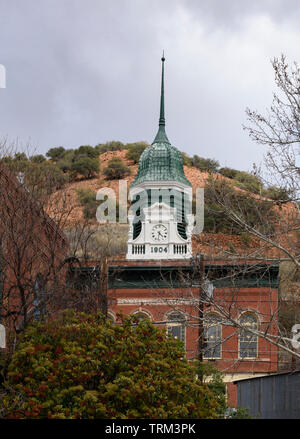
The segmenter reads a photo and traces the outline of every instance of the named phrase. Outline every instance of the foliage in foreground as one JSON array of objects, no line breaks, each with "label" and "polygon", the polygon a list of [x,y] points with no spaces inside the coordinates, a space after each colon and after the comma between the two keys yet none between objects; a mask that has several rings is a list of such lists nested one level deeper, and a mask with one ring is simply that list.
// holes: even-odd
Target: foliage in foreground
[{"label": "foliage in foreground", "polygon": [[223,418],[227,409],[226,394],[226,385],[223,380],[223,373],[217,369],[211,364],[207,362],[196,362],[196,371],[198,378],[201,382],[206,382],[208,387],[218,401],[218,405],[217,412],[219,417]]},{"label": "foliage in foreground", "polygon": [[2,401],[2,416],[9,418],[218,418],[218,402],[208,387],[196,380],[195,369],[191,367],[185,358],[181,344],[146,320],[134,325],[134,318],[128,318],[120,325],[115,325],[100,315],[77,315],[69,312],[62,315],[59,319],[46,324],[34,324],[27,329],[23,335],[8,367],[8,376],[4,384],[6,394]]}]

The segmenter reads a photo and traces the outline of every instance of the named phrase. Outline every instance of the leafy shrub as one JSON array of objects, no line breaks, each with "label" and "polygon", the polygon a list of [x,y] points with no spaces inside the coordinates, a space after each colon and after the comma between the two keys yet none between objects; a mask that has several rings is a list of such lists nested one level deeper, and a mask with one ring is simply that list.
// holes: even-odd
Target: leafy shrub
[{"label": "leafy shrub", "polygon": [[75,153],[76,152],[72,149],[66,151],[63,157],[56,162],[57,167],[63,171],[65,173],[71,173],[72,169],[72,164],[74,161]]},{"label": "leafy shrub", "polygon": [[103,170],[103,173],[106,179],[110,180],[123,178],[131,173],[130,168],[129,168],[123,163],[121,159],[117,158],[110,160],[107,167]]},{"label": "leafy shrub", "polygon": [[64,155],[66,151],[64,147],[60,146],[61,147],[51,148],[46,154],[46,156],[51,159],[51,160],[56,161],[62,158],[63,158]]},{"label": "leafy shrub", "polygon": [[258,194],[262,191],[263,185],[259,177],[256,176],[243,171],[238,171],[235,176],[234,179],[234,183],[236,186],[253,193]]},{"label": "leafy shrub", "polygon": [[40,154],[39,155],[35,155],[30,157],[30,161],[36,163],[41,163],[47,160],[46,159],[44,156],[45,155]]},{"label": "leafy shrub", "polygon": [[218,161],[213,159],[207,159],[194,155],[192,159],[192,165],[202,171],[215,172],[216,172],[219,167],[220,166]]},{"label": "leafy shrub", "polygon": [[[61,189],[68,181],[68,177],[57,167],[55,163],[45,160],[37,159],[29,160],[25,154],[21,153],[11,157],[7,157],[2,160],[11,172],[17,176],[22,175],[22,179],[28,191],[30,191],[32,195],[37,196],[51,193],[56,190]],[[39,155],[34,157],[40,157]]]},{"label": "leafy shrub", "polygon": [[239,225],[228,215],[228,211],[232,212],[250,226],[254,227],[267,235],[273,234],[274,229],[275,213],[273,209],[273,202],[263,200],[255,198],[249,194],[236,190],[230,185],[223,181],[217,181],[209,180],[205,186],[204,225],[204,230],[207,232],[219,233],[219,232],[232,234],[234,235],[244,233],[243,227]]},{"label": "leafy shrub", "polygon": [[211,364],[207,362],[197,362],[196,367],[196,372],[200,382],[205,382],[209,380],[207,384],[208,387],[218,401],[218,407],[217,412],[219,417],[222,418],[224,417],[227,407],[226,396],[226,385],[223,380],[223,373],[217,369]]},{"label": "leafy shrub", "polygon": [[126,147],[125,146],[122,142],[118,141],[110,141],[103,144],[99,144],[95,146],[95,150],[99,153],[97,154],[102,154],[108,151],[115,151],[122,150]]},{"label": "leafy shrub", "polygon": [[40,163],[29,163],[26,169],[25,174],[25,184],[27,188],[33,192],[37,192],[50,194],[51,193],[62,188],[69,181],[68,176],[65,175],[55,164],[48,161],[44,161]]},{"label": "leafy shrub", "polygon": [[275,201],[279,201],[284,202],[290,201],[294,196],[294,192],[292,189],[282,188],[274,186],[271,186],[266,189],[263,190],[262,195]]},{"label": "leafy shrub", "polygon": [[221,167],[218,172],[222,175],[228,178],[233,179],[234,179],[237,174],[239,171],[232,168],[226,167]]},{"label": "leafy shrub", "polygon": [[98,205],[98,203],[96,199],[96,195],[92,190],[88,189],[81,189],[77,190],[78,199],[79,203],[83,206],[83,214],[86,219],[91,219],[96,218],[96,212]]},{"label": "leafy shrub", "polygon": [[137,164],[139,161],[140,157],[143,152],[149,145],[147,142],[137,142],[135,143],[131,143],[126,145],[126,147],[128,150],[127,154],[126,152],[126,157],[128,160],[132,160],[134,164]]},{"label": "leafy shrub", "polygon": [[[96,195],[92,190],[88,189],[81,189],[77,190],[78,199],[79,203],[83,206],[83,212],[84,218],[89,219],[96,219],[96,212],[99,205],[99,201],[96,200]],[[116,221],[120,220],[119,219],[119,202],[111,200],[110,199],[108,203],[110,207],[110,201],[116,203]],[[107,200],[107,195],[103,201],[106,202]],[[106,215],[107,213],[107,208],[105,213]]]},{"label": "leafy shrub", "polygon": [[2,158],[0,160],[12,173],[16,175],[19,173],[25,173],[30,163],[26,154],[24,153],[15,153],[14,156],[9,155]]},{"label": "leafy shrub", "polygon": [[182,157],[183,161],[183,163],[185,166],[189,166],[189,167],[193,166],[193,159],[186,154],[187,153],[181,152]]},{"label": "leafy shrub", "polygon": [[12,160],[22,162],[27,162],[28,160],[28,159],[27,155],[23,152],[18,152],[14,154],[14,159]]},{"label": "leafy shrub", "polygon": [[61,317],[46,324],[32,324],[24,333],[8,367],[8,375],[4,385],[8,393],[1,399],[5,418],[190,418],[216,418],[219,405],[208,386],[197,382],[194,370],[184,356],[183,345],[147,320],[137,323],[136,318],[128,318],[120,325],[114,325],[107,319],[100,315],[91,315],[64,313]]},{"label": "leafy shrub", "polygon": [[74,159],[76,160],[83,157],[95,158],[99,156],[99,152],[93,147],[89,145],[85,145],[81,146],[77,149],[74,152]]},{"label": "leafy shrub", "polygon": [[219,170],[219,173],[226,177],[234,180],[234,184],[238,187],[247,191],[252,192],[256,194],[260,194],[263,188],[263,183],[259,177],[244,171],[240,171],[232,168],[224,167]]},{"label": "leafy shrub", "polygon": [[86,156],[81,157],[77,158],[75,155],[73,163],[72,161],[71,168],[71,169],[74,173],[82,175],[83,177],[87,179],[92,178],[98,174],[99,172],[99,162],[97,158],[93,158]]},{"label": "leafy shrub", "polygon": [[63,147],[53,148],[48,151],[46,155],[50,158],[56,163],[57,167],[65,173],[68,173],[71,180],[75,180],[78,174],[85,178],[91,178],[95,176],[99,171],[99,163],[98,159],[99,153],[95,148],[89,145],[83,145],[78,148],[66,150]]}]

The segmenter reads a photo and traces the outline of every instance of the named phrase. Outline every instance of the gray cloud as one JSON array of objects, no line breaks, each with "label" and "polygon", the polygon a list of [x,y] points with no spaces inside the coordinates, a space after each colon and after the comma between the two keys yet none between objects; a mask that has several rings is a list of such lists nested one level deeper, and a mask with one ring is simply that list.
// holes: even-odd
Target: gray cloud
[{"label": "gray cloud", "polygon": [[253,17],[259,15],[267,15],[275,22],[280,23],[288,20],[289,22],[294,21],[296,25],[299,17],[300,7],[298,0],[254,0],[250,1],[232,0],[211,0],[207,1],[191,0],[184,0],[185,7],[190,9],[198,19],[209,21],[212,26],[223,26],[232,30],[236,27],[237,31],[243,24],[244,17]]},{"label": "gray cloud", "polygon": [[29,139],[39,152],[45,153],[50,147],[62,145],[68,148],[116,139],[126,142],[141,140],[153,141],[158,121],[160,74],[160,57],[163,48],[166,52],[166,111],[168,136],[174,145],[186,153],[218,158],[222,165],[250,169],[253,162],[261,160],[263,149],[251,142],[241,127],[245,119],[244,107],[249,106],[263,110],[270,104],[273,88],[273,75],[269,60],[284,51],[291,60],[297,59],[300,35],[297,24],[300,17],[298,1],[242,1],[144,0],[46,0],[40,2],[34,0],[0,0],[0,64],[5,65],[7,74],[7,89],[0,89],[0,136],[7,136],[11,139],[18,138],[25,142]]}]

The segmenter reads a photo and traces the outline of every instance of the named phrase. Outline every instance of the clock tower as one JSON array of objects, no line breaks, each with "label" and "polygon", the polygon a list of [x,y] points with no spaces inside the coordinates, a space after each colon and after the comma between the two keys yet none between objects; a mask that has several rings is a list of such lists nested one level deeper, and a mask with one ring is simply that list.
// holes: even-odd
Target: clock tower
[{"label": "clock tower", "polygon": [[162,56],[162,65],[161,92],[159,127],[157,134],[151,146],[145,149],[140,158],[138,172],[135,180],[131,183],[129,195],[132,203],[130,212],[128,216],[129,222],[128,250],[125,258],[132,260],[189,259],[192,255],[192,231],[194,223],[194,217],[191,212],[192,186],[185,176],[181,154],[169,141],[165,131],[164,98],[164,56]]}]

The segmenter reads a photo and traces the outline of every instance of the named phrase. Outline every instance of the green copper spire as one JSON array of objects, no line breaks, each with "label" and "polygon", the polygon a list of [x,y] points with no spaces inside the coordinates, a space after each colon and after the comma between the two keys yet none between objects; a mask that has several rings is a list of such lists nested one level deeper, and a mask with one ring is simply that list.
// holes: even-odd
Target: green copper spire
[{"label": "green copper spire", "polygon": [[165,129],[165,124],[164,103],[164,64],[165,58],[163,52],[163,55],[161,59],[162,63],[162,68],[161,89],[160,110],[159,127],[158,132],[152,144],[157,143],[166,143],[170,144],[170,143],[166,134]]},{"label": "green copper spire", "polygon": [[173,146],[170,143],[165,132],[164,98],[164,63],[165,59],[163,54],[162,61],[162,70],[161,91],[160,110],[159,127],[158,132],[151,146],[148,146],[143,152],[140,157],[138,171],[135,180],[131,183],[131,187],[147,182],[164,182],[168,181],[173,182],[179,182],[185,186],[192,186],[185,176],[184,172],[183,161],[181,153]]}]

